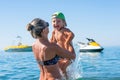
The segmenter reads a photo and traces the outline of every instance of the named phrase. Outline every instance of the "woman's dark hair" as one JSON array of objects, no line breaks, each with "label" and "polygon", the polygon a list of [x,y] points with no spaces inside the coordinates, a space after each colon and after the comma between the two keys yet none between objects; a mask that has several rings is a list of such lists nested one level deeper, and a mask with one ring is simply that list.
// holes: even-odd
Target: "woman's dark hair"
[{"label": "woman's dark hair", "polygon": [[30,31],[33,38],[42,37],[41,33],[43,30],[44,29],[49,26],[48,22],[45,22],[44,20],[37,18],[36,18],[32,20],[31,23],[30,22],[27,26],[27,30]]}]

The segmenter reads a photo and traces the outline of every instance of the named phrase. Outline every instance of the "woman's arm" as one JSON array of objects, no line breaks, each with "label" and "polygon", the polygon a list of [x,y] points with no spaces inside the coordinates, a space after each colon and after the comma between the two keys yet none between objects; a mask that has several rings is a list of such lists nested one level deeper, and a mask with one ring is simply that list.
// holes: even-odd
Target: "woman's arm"
[{"label": "woman's arm", "polygon": [[64,58],[75,59],[76,55],[74,53],[70,52],[69,51],[64,49],[60,47],[56,44],[55,45],[54,49],[57,55]]}]

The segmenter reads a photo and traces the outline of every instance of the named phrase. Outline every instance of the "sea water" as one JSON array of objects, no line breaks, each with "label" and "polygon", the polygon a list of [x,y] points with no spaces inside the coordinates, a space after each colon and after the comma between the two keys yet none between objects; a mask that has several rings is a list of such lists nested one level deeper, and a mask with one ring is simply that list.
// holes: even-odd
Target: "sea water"
[{"label": "sea water", "polygon": [[[75,45],[74,46],[75,50],[77,55],[75,60],[74,61],[67,69],[69,77],[69,80],[120,80],[120,47],[104,47],[104,50],[101,52],[90,52],[82,53],[84,52],[79,52],[79,46]],[[39,77],[40,71],[33,54],[33,52],[8,52],[0,51],[0,80],[39,80]]]}]

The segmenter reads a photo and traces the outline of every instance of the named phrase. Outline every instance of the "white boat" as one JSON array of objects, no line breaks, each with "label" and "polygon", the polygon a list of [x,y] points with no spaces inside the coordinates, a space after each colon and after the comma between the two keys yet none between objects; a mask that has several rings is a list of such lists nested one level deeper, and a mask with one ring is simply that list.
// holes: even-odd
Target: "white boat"
[{"label": "white boat", "polygon": [[80,47],[80,52],[99,52],[103,50],[104,48],[94,40],[92,39],[86,38],[88,41],[88,43],[78,42],[78,44]]}]

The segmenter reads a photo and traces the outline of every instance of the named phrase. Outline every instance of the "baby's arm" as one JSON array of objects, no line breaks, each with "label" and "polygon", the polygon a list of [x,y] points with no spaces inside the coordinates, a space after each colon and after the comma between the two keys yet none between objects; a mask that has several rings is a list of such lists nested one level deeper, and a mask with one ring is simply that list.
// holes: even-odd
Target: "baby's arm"
[{"label": "baby's arm", "polygon": [[64,33],[66,36],[66,38],[65,45],[67,49],[70,45],[74,37],[74,33],[68,29],[66,29]]},{"label": "baby's arm", "polygon": [[51,36],[50,42],[57,43],[56,39],[55,38],[55,31],[52,32],[52,38]]},{"label": "baby's arm", "polygon": [[66,43],[69,42],[67,43],[71,43],[72,39],[73,41],[74,36],[73,32],[70,31],[65,33],[68,35],[66,39]]}]

